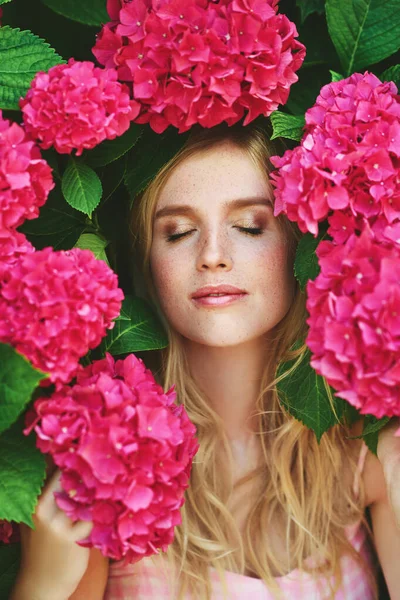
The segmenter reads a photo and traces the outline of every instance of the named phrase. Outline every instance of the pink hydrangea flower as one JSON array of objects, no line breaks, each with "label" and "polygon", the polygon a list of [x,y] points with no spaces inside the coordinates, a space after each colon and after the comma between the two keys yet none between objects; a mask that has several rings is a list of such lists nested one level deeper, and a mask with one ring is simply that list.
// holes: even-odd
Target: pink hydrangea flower
[{"label": "pink hydrangea flower", "polygon": [[4,520],[0,520],[0,542],[4,544],[8,544],[12,541],[12,537],[14,532],[12,523],[9,522]]},{"label": "pink hydrangea flower", "polygon": [[23,257],[28,254],[32,254],[35,250],[35,249],[22,233],[12,230],[0,230],[0,286],[3,279],[12,269],[15,264]]},{"label": "pink hydrangea flower", "polygon": [[167,548],[174,538],[174,526],[181,522],[180,509],[184,501],[184,491],[187,487],[192,461],[198,447],[195,430],[183,407],[175,405],[175,393],[172,389],[164,393],[142,361],[131,354],[124,360],[115,361],[108,352],[106,358],[81,369],[74,387],[64,386],[49,398],[38,399],[33,406],[36,414],[24,433],[36,429],[37,445],[42,452],[50,453],[62,472],[61,482],[64,491],[56,495],[58,504],[72,520],[92,520],[94,525],[90,535],[79,543],[84,546],[98,548],[105,555],[117,560],[124,558],[129,563]]},{"label": "pink hydrangea flower", "polygon": [[113,69],[101,69],[89,61],[80,62],[70,59],[68,63],[52,67],[47,73],[39,72],[33,80],[26,96],[20,102],[26,130],[46,149],[53,145],[59,153],[70,153],[75,149],[78,156],[86,149],[91,149],[106,139],[112,139],[123,134],[129,127],[131,122],[139,112],[140,108],[137,102],[131,100],[127,86],[117,82],[117,72]]},{"label": "pink hydrangea flower", "polygon": [[309,281],[307,287],[308,298],[307,303],[309,331],[307,343],[312,352],[311,366],[337,391],[337,395],[351,403],[363,414],[372,414],[379,418],[383,416],[400,416],[400,250],[397,246],[387,247],[375,239],[367,227],[359,238],[352,234],[345,243],[338,245],[330,241],[322,241],[317,249],[321,271],[315,281]]},{"label": "pink hydrangea flower", "polygon": [[141,112],[136,121],[149,124],[156,132],[161,133],[171,124],[183,133],[196,123],[206,127],[212,127],[224,121],[231,125],[244,117],[244,126],[262,114],[267,116],[287,100],[291,85],[298,80],[296,73],[305,58],[305,47],[296,40],[297,32],[295,25],[285,15],[277,14],[279,0],[226,0],[218,2],[210,0],[166,0],[160,3],[153,0],[109,0],[107,7],[112,21],[106,24],[97,39],[93,52],[99,62],[107,67],[117,68],[119,80],[131,83],[133,96],[141,104]]},{"label": "pink hydrangea flower", "polygon": [[[371,73],[355,73],[346,79],[324,86],[313,107],[307,111],[305,131],[300,146],[288,151],[281,157],[272,157],[272,163],[280,169],[272,173],[271,178],[275,186],[275,214],[286,213],[290,220],[297,222],[301,231],[318,235],[318,223],[328,218],[331,226],[329,233],[339,244],[353,232],[360,232],[366,223],[382,241],[386,241],[385,228],[400,220],[400,100],[393,82],[383,83]],[[340,219],[344,224],[338,228]]]},{"label": "pink hydrangea flower", "polygon": [[123,293],[118,287],[117,277],[104,261],[96,260],[90,250],[73,249],[69,251],[53,251],[51,247],[43,250],[29,253],[16,262],[0,288],[0,342],[9,343],[30,360],[35,367],[50,374],[50,381],[56,383],[67,382],[77,373],[79,359],[99,344],[107,329],[111,329],[120,311]]},{"label": "pink hydrangea flower", "polygon": [[49,193],[54,186],[50,166],[42,159],[39,149],[27,135],[22,127],[16,123],[11,123],[2,117],[2,113],[0,110],[0,231],[15,228],[22,224],[25,219],[35,219],[39,213],[39,209],[46,201]]}]

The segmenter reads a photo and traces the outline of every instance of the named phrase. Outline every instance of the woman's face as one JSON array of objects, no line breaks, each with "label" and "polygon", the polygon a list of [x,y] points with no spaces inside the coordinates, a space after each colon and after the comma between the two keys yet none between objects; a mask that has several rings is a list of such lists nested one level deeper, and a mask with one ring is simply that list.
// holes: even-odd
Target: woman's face
[{"label": "woman's face", "polygon": [[197,154],[183,161],[172,173],[162,191],[156,209],[150,259],[152,276],[162,311],[172,327],[188,340],[208,346],[232,346],[255,340],[270,331],[287,313],[293,297],[294,282],[292,265],[288,256],[288,245],[273,213],[271,201],[271,190],[265,175],[240,148],[228,141]]}]

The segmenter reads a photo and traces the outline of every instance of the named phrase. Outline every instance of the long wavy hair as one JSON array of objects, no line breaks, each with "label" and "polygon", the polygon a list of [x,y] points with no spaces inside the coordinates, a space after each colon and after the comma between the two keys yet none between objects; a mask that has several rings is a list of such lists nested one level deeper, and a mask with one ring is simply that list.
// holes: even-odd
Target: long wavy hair
[{"label": "long wavy hair", "polygon": [[[357,498],[353,494],[352,479],[343,480],[344,464],[355,476],[357,444],[349,438],[349,427],[339,423],[330,429],[318,443],[315,434],[288,413],[280,402],[277,391],[277,371],[284,362],[302,357],[305,351],[306,317],[304,294],[296,287],[291,309],[271,333],[272,346],[266,360],[258,398],[254,409],[262,451],[262,463],[241,480],[234,483],[229,465],[233,464],[232,451],[220,418],[191,375],[184,351],[181,336],[166,323],[170,346],[160,354],[160,377],[165,390],[175,383],[179,403],[183,404],[196,427],[200,448],[194,462],[182,514],[182,524],[176,528],[175,539],[168,552],[169,570],[178,586],[175,597],[182,599],[187,592],[199,600],[211,599],[210,566],[219,573],[223,583],[225,570],[261,578],[279,598],[279,591],[275,578],[294,569],[307,570],[306,557],[321,556],[324,560],[320,569],[327,576],[333,575],[332,597],[342,581],[340,558],[346,552],[362,563],[362,558],[348,541],[343,528],[364,517],[364,493],[362,487]],[[151,275],[150,255],[154,215],[160,192],[174,169],[189,157],[214,147],[228,140],[243,150],[267,176],[271,168],[269,157],[279,152],[270,141],[265,127],[257,124],[244,127],[218,127],[194,132],[181,150],[159,172],[144,192],[133,204],[131,224],[135,262],[140,265],[150,298],[160,313]],[[240,531],[228,506],[233,493],[252,479],[256,490],[244,530]],[[278,522],[285,536],[287,560],[279,560],[269,542],[268,533]],[[287,237],[292,261],[300,235],[298,229],[284,215],[277,218]],[[299,340],[303,343],[293,351],[293,344]],[[289,376],[287,372],[279,375],[279,379]]]}]

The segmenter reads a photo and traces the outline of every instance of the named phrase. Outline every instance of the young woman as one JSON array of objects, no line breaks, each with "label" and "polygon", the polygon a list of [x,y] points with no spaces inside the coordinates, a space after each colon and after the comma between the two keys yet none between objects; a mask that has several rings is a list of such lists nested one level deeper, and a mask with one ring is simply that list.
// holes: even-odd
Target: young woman
[{"label": "young woman", "polygon": [[[132,226],[135,237],[136,259],[140,259],[148,292],[168,328],[170,345],[161,355],[160,376],[166,388],[176,383],[179,398],[197,427],[200,446],[191,475],[191,483],[182,512],[182,522],[168,553],[128,566],[113,562],[107,575],[107,562],[96,552],[81,548],[74,543],[90,531],[90,523],[71,524],[55,505],[52,492],[59,486],[57,473],[45,489],[35,514],[36,530],[23,530],[23,561],[12,600],[83,599],[126,600],[196,598],[202,600],[288,598],[366,600],[377,598],[372,547],[374,543],[392,599],[400,598],[400,488],[400,439],[392,437],[396,422],[382,433],[378,450],[381,463],[357,437],[361,422],[350,428],[339,424],[324,434],[319,445],[314,434],[281,408],[274,383],[278,365],[295,355],[289,351],[295,341],[305,337],[305,303],[293,275],[293,259],[299,233],[286,218],[273,216],[273,192],[268,178],[269,156],[274,153],[261,127],[219,127],[194,134],[183,150],[162,169],[135,205]],[[371,541],[364,515],[366,506],[370,509],[373,533]]]}]

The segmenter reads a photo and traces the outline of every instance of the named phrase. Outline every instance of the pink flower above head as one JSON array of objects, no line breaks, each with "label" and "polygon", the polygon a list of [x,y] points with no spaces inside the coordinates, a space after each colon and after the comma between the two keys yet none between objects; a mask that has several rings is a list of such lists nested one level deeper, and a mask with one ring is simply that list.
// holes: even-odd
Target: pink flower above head
[{"label": "pink flower above head", "polygon": [[[290,220],[296,221],[303,232],[318,233],[318,223],[334,215],[337,220],[339,211],[349,226],[352,219],[355,232],[360,233],[366,225],[374,231],[382,229],[382,218],[386,220],[386,226],[400,220],[400,100],[394,83],[383,83],[371,73],[360,74],[356,73],[348,78],[323,87],[313,107],[307,111],[305,131],[301,144],[293,150],[287,151],[283,157],[272,157],[272,163],[279,169],[271,174],[276,196],[275,215],[285,212]],[[336,239],[337,229],[333,226],[330,232],[338,243],[344,238],[342,234]]]},{"label": "pink flower above head", "polygon": [[54,186],[50,166],[42,159],[39,149],[21,126],[4,119],[0,110],[0,231],[14,229],[23,223],[25,219],[33,219],[38,217],[39,209],[46,201],[49,193]]},{"label": "pink flower above head", "polygon": [[26,96],[20,102],[26,130],[46,149],[52,146],[60,153],[70,153],[75,149],[78,156],[86,149],[91,149],[106,139],[112,139],[123,134],[139,112],[139,105],[129,97],[129,89],[117,81],[117,73],[113,68],[101,69],[88,61],[80,62],[70,59],[68,64],[56,65],[46,73],[40,72],[36,75]]},{"label": "pink flower above head", "polygon": [[311,364],[318,373],[324,376],[340,397],[346,399],[364,414],[372,414],[379,418],[383,416],[400,416],[400,247],[383,245],[375,237],[367,227],[359,238],[354,233],[341,245],[328,241],[321,242],[317,249],[321,271],[315,281],[309,281],[307,288],[308,299],[307,303],[309,331],[307,343],[312,352]]},{"label": "pink flower above head", "polygon": [[68,382],[77,372],[79,359],[98,345],[120,312],[123,293],[118,287],[117,277],[109,267],[101,260],[96,260],[90,250],[53,251],[51,247],[44,250],[28,253],[14,264],[0,289],[0,341],[14,346],[16,350],[28,358],[34,366],[50,374],[50,381],[55,383]]},{"label": "pink flower above head", "polygon": [[109,353],[105,359],[95,362],[79,372],[74,387],[63,386],[49,398],[38,399],[34,404],[35,415],[24,433],[36,429],[37,445],[43,452],[49,452],[62,471],[61,483],[64,491],[57,494],[57,503],[74,521],[79,519],[92,520],[94,524],[91,534],[79,543],[84,546],[99,548],[103,554],[117,560],[124,558],[128,562],[134,562],[157,551],[166,549],[173,539],[175,525],[181,522],[179,510],[183,503],[193,458],[199,447],[194,437],[195,429],[182,406],[174,404],[175,395],[172,389],[165,394],[141,360],[132,355],[116,362]]},{"label": "pink flower above head", "polygon": [[93,52],[100,63],[107,66],[116,65],[119,80],[132,83],[133,98],[141,104],[137,123],[149,123],[154,130],[161,133],[171,124],[181,132],[187,131],[196,122],[205,127],[212,127],[222,122],[232,125],[245,116],[244,125],[262,114],[267,116],[287,100],[290,87],[298,78],[296,73],[305,58],[305,47],[296,40],[297,32],[294,24],[283,15],[277,13],[277,0],[226,0],[219,2],[208,0],[167,0],[160,2],[153,0],[133,0],[128,3],[111,0],[107,5],[112,21],[106,24],[97,39]]}]

